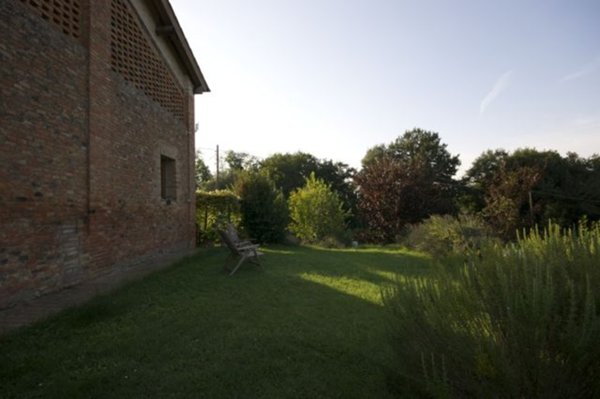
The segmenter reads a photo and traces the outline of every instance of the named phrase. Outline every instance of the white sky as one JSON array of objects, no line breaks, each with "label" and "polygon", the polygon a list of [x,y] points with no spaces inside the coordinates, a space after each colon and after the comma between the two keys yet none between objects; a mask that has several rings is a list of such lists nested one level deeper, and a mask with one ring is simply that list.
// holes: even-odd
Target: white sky
[{"label": "white sky", "polygon": [[214,162],[214,148],[244,152],[263,158],[275,152],[303,151],[358,167],[368,148],[381,143],[388,143],[410,128],[417,127],[438,132],[452,154],[460,154],[464,171],[485,149],[502,148],[510,150],[526,146],[576,152],[585,157],[600,151],[600,1],[512,0],[508,1],[418,0],[170,0],[212,92],[196,97],[197,145],[209,163]]}]

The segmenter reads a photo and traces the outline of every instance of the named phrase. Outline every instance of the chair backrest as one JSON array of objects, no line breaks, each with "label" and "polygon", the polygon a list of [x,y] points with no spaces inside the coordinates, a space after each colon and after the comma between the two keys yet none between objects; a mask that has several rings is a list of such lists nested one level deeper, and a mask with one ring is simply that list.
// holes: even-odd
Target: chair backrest
[{"label": "chair backrest", "polygon": [[228,233],[224,231],[219,229],[218,231],[220,235],[223,242],[229,248],[232,253],[240,255],[240,251],[239,250],[236,246],[234,242]]},{"label": "chair backrest", "polygon": [[232,223],[227,223],[226,230],[226,232],[230,238],[234,243],[237,243],[241,241],[238,234],[237,230],[235,228]]}]

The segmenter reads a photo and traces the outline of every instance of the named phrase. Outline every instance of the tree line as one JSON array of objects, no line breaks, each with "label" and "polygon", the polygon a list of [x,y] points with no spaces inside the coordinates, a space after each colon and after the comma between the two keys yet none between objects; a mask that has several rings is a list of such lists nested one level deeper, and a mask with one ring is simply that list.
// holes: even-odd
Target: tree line
[{"label": "tree line", "polygon": [[341,162],[316,157],[305,152],[279,153],[260,159],[247,153],[230,151],[225,154],[226,167],[217,180],[198,153],[196,164],[196,177],[198,188],[204,191],[229,189],[239,196],[243,227],[252,235],[265,241],[281,241],[287,228],[304,241],[318,241],[330,236],[342,241],[356,240],[381,243],[397,242],[406,232],[408,227],[435,215],[471,214],[480,217],[496,235],[506,240],[513,239],[517,231],[553,221],[562,226],[571,226],[583,218],[600,220],[600,156],[596,154],[586,159],[572,152],[563,157],[557,151],[541,151],[528,147],[511,152],[500,149],[484,151],[473,163],[462,178],[455,177],[461,163],[458,155],[450,154],[438,133],[416,128],[405,132],[389,144],[382,144],[367,150],[359,171]]}]

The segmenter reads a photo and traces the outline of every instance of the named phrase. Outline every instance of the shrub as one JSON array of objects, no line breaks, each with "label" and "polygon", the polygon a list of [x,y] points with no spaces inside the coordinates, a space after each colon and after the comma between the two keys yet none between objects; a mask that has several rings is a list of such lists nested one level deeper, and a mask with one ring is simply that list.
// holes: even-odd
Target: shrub
[{"label": "shrub", "polygon": [[482,255],[461,264],[443,263],[432,277],[399,282],[384,294],[384,302],[391,315],[390,332],[397,359],[391,381],[404,394],[415,394],[433,397],[483,397],[560,398],[593,397],[600,389],[600,295],[595,293],[600,283],[600,224],[588,229],[582,224],[576,229],[563,232],[554,224],[542,232],[534,231],[512,244],[482,248]]},{"label": "shrub", "polygon": [[286,202],[280,190],[276,189],[272,181],[266,176],[262,174],[254,172],[242,172],[235,184],[235,190],[240,199],[241,219],[241,223],[247,234],[254,239],[260,242],[282,242],[285,237],[285,229],[288,222],[288,214]]},{"label": "shrub", "polygon": [[313,172],[306,181],[305,186],[292,192],[288,201],[292,221],[289,226],[290,231],[303,241],[313,243],[323,240],[327,237],[332,238],[341,238],[345,229],[345,224],[344,222],[346,215],[342,207],[342,203],[337,194],[323,181],[316,178]]},{"label": "shrub", "polygon": [[460,215],[457,217],[446,215],[442,216],[434,215],[417,225],[411,226],[405,243],[410,247],[429,253],[436,258],[441,258],[449,255],[453,253],[459,255],[477,254],[484,243],[488,242],[493,240],[485,223],[478,217],[471,215]]}]

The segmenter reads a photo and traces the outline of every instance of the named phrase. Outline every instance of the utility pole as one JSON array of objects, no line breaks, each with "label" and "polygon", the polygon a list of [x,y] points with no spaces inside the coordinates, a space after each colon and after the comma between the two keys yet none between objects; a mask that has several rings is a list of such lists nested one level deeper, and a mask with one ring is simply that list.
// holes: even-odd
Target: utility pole
[{"label": "utility pole", "polygon": [[218,189],[219,179],[219,166],[220,162],[219,157],[219,145],[217,145],[216,148],[216,185]]}]

